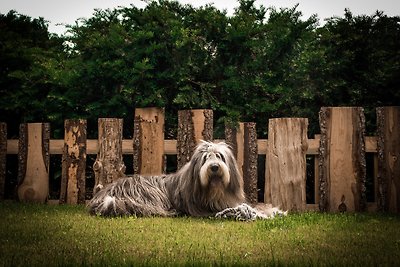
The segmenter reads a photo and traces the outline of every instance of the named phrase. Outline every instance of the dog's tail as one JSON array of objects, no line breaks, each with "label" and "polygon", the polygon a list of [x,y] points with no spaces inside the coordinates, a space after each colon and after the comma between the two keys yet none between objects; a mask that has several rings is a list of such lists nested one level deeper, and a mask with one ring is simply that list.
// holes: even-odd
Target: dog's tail
[{"label": "dog's tail", "polygon": [[112,216],[129,216],[133,215],[138,216],[172,216],[176,214],[166,193],[164,182],[161,177],[154,176],[145,178],[141,176],[135,175],[136,176],[122,178],[108,185],[96,193],[88,204],[89,211],[91,215]]}]

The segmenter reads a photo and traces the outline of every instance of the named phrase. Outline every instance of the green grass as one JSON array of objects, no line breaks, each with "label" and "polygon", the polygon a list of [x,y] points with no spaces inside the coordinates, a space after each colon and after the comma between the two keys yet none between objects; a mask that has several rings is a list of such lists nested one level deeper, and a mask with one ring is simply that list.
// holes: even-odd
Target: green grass
[{"label": "green grass", "polygon": [[349,266],[396,266],[400,261],[400,217],[374,214],[328,214],[314,213],[292,214],[287,217],[268,221],[241,222],[211,219],[199,219],[186,217],[172,218],[105,218],[89,216],[83,206],[60,206],[25,204],[10,202],[0,202],[0,266],[28,266],[37,265],[56,266],[97,265],[101,266],[140,265],[150,266],[159,265],[187,265],[191,266],[228,265],[278,265]]}]

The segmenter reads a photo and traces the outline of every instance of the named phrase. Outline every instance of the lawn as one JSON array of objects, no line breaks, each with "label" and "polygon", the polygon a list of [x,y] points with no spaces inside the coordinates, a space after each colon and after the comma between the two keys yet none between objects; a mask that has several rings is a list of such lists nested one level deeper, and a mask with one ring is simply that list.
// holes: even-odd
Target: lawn
[{"label": "lawn", "polygon": [[359,266],[394,266],[400,263],[400,216],[372,214],[332,214],[312,213],[292,214],[287,217],[265,221],[245,222],[211,219],[199,219],[186,217],[170,218],[136,218],[132,217],[118,218],[106,218],[89,216],[83,206],[24,204],[6,201],[0,203],[0,265],[11,266],[64,266],[89,265],[114,266],[129,265],[136,266],[173,265],[188,265],[192,266],[227,265],[272,265]]}]

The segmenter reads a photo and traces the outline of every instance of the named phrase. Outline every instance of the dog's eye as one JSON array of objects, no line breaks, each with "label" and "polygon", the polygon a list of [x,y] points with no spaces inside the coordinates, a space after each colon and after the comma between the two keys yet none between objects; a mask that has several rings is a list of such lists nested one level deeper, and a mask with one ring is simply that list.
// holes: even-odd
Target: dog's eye
[{"label": "dog's eye", "polygon": [[223,154],[219,153],[216,153],[216,157],[224,162],[226,162],[224,157]]},{"label": "dog's eye", "polygon": [[203,154],[202,161],[201,165],[204,165],[208,157],[208,156],[206,153],[204,156]]}]

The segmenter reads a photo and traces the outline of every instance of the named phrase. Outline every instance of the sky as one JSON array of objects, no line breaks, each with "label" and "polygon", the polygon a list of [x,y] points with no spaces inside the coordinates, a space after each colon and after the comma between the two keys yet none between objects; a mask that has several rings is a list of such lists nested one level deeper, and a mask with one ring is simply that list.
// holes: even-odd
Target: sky
[{"label": "sky", "polygon": [[[96,8],[105,9],[109,8],[112,9],[121,6],[125,6],[129,7],[131,4],[137,7],[142,8],[146,6],[145,1],[139,0],[0,0],[0,14],[6,14],[11,10],[15,10],[19,13],[34,18],[42,17],[49,22],[49,31],[53,33],[62,34],[66,31],[65,24],[74,24],[77,19],[84,18],[90,18]],[[320,19],[320,23],[323,24],[323,19],[335,16],[343,16],[345,8],[349,8],[353,15],[372,15],[377,10],[383,11],[387,16],[400,16],[400,0],[308,0],[256,0],[256,6],[262,5],[265,7],[273,6],[277,8],[289,8],[298,3],[299,5],[298,10],[302,12],[305,19],[316,13]],[[178,0],[183,4],[190,4],[197,7],[212,3],[216,8],[227,11],[228,15],[233,15],[234,8],[238,6],[238,0]]]}]

